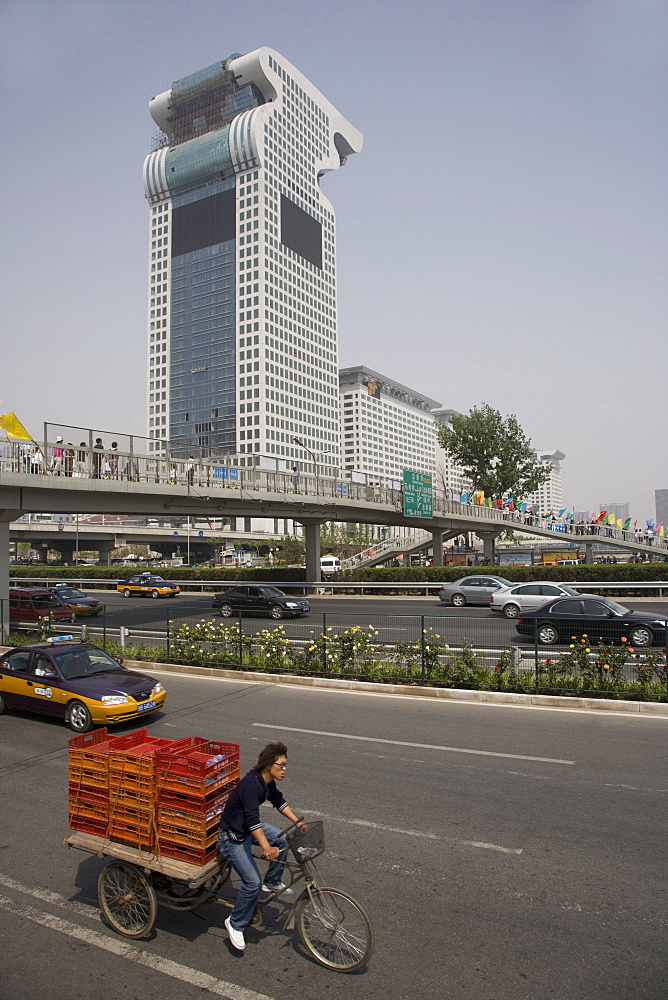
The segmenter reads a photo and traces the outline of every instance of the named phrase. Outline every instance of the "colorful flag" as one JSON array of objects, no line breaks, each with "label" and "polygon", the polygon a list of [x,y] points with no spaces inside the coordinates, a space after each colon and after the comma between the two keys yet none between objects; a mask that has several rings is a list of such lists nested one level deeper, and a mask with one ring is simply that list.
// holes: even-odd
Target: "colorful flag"
[{"label": "colorful flag", "polygon": [[495,508],[501,510],[503,509],[503,503],[502,499],[496,499],[494,503]]},{"label": "colorful flag", "polygon": [[660,530],[659,528],[659,535],[662,539],[664,536],[664,527],[662,523]]},{"label": "colorful flag", "polygon": [[631,522],[631,518],[629,516],[624,522],[622,528],[623,526],[623,530],[629,530]]},{"label": "colorful flag", "polygon": [[14,413],[9,413],[4,415],[0,416],[0,425],[5,431],[9,439],[35,441],[32,437],[20,422]]},{"label": "colorful flag", "polygon": [[540,509],[539,504],[535,504],[530,510],[530,514],[535,515],[533,514],[538,514],[539,510]]},{"label": "colorful flag", "polygon": [[616,522],[616,527],[621,530],[623,529],[623,523],[621,519],[622,518],[618,518]]},{"label": "colorful flag", "polygon": [[514,503],[512,499],[510,499],[507,504],[507,509],[510,511],[514,511],[515,507]]},{"label": "colorful flag", "polygon": [[634,530],[637,526],[637,520],[638,519],[634,520],[633,525],[634,523]]},{"label": "colorful flag", "polygon": [[560,510],[557,516],[560,518],[563,518],[564,514],[565,514],[566,508],[564,508]]},{"label": "colorful flag", "polygon": [[594,519],[599,523],[603,523],[607,515],[607,511],[601,511],[601,513]]},{"label": "colorful flag", "polygon": [[616,520],[614,514],[610,513],[607,518],[607,521],[608,525],[614,526],[616,524]]},{"label": "colorful flag", "polygon": [[566,519],[568,521],[573,521],[574,517],[574,508],[568,515]]},{"label": "colorful flag", "polygon": [[528,509],[528,505],[525,501],[520,504],[520,512],[522,513],[526,513]]},{"label": "colorful flag", "polygon": [[486,500],[486,505],[488,508],[492,508],[492,506],[493,506],[491,497],[488,497]]},{"label": "colorful flag", "polygon": [[460,502],[466,504],[470,503],[469,502],[469,493],[467,492],[463,492],[460,497]]}]

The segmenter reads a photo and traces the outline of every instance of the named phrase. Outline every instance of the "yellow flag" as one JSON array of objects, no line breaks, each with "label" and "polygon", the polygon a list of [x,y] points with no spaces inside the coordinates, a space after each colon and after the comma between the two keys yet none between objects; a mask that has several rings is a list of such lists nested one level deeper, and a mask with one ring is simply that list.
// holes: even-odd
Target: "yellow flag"
[{"label": "yellow flag", "polygon": [[9,439],[35,441],[32,437],[20,422],[14,413],[10,413],[0,416],[0,425],[5,431]]},{"label": "yellow flag", "polygon": [[664,536],[664,527],[663,524],[659,530],[659,537],[663,538]]},{"label": "yellow flag", "polygon": [[621,518],[618,518],[616,524],[617,528],[622,529],[623,527],[623,523]]}]

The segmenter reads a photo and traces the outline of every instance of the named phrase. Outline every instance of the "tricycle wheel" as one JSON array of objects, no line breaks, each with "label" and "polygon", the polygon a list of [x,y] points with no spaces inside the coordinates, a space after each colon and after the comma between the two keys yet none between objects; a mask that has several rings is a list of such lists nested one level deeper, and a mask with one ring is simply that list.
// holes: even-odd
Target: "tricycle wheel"
[{"label": "tricycle wheel", "polygon": [[203,884],[195,888],[191,888],[185,883],[170,879],[166,879],[162,882],[154,876],[152,880],[152,884],[161,903],[168,908],[179,910],[189,910],[205,904],[215,899],[220,888],[230,876],[231,870],[229,862],[225,862],[219,871],[214,874]]},{"label": "tricycle wheel", "polygon": [[148,879],[140,869],[132,864],[113,859],[101,871],[98,881],[98,897],[103,914],[112,928],[122,935],[133,938],[147,937],[154,925],[157,912],[156,895]]},{"label": "tricycle wheel", "polygon": [[253,916],[251,920],[251,926],[255,927],[259,927],[262,923],[263,916],[262,912],[262,908],[260,906],[256,906]]}]

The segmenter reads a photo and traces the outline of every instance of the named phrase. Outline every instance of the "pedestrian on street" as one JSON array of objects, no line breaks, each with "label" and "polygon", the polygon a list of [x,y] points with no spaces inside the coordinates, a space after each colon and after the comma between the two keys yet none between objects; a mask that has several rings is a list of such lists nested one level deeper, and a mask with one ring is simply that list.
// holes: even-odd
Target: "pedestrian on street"
[{"label": "pedestrian on street", "polygon": [[194,457],[190,454],[184,467],[186,474],[186,480],[188,485],[191,486],[194,484],[194,476],[195,466]]},{"label": "pedestrian on street", "polygon": [[104,446],[101,438],[98,437],[93,447],[94,451],[93,458],[93,472],[94,478],[98,479],[101,478],[102,468],[102,463]]},{"label": "pedestrian on street", "polygon": [[[242,882],[231,915],[224,921],[232,946],[239,951],[245,950],[244,928],[251,922],[261,892],[271,892],[284,887],[281,876],[288,849],[287,841],[278,828],[260,821],[260,806],[267,798],[275,808],[301,831],[308,830],[307,825],[300,822],[276,784],[284,779],[287,766],[287,746],[281,742],[273,742],[266,745],[260,753],[255,767],[247,773],[231,794],[221,817],[219,840],[220,850],[240,877]],[[270,862],[263,881],[251,851],[254,845],[258,845],[265,859]]]}]

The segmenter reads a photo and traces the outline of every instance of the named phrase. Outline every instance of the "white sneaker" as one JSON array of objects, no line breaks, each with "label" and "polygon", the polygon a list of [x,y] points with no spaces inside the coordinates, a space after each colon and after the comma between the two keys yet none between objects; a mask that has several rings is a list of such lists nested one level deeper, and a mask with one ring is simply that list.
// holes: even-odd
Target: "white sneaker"
[{"label": "white sneaker", "polygon": [[271,893],[280,890],[284,890],[284,894],[288,895],[294,893],[294,890],[291,888],[286,888],[285,884],[281,882],[276,885],[272,885],[262,884],[262,891],[267,893]]},{"label": "white sneaker", "polygon": [[230,941],[233,946],[236,950],[243,951],[245,950],[245,940],[243,932],[233,927],[230,922],[230,916],[224,921],[224,925],[227,929]]}]

